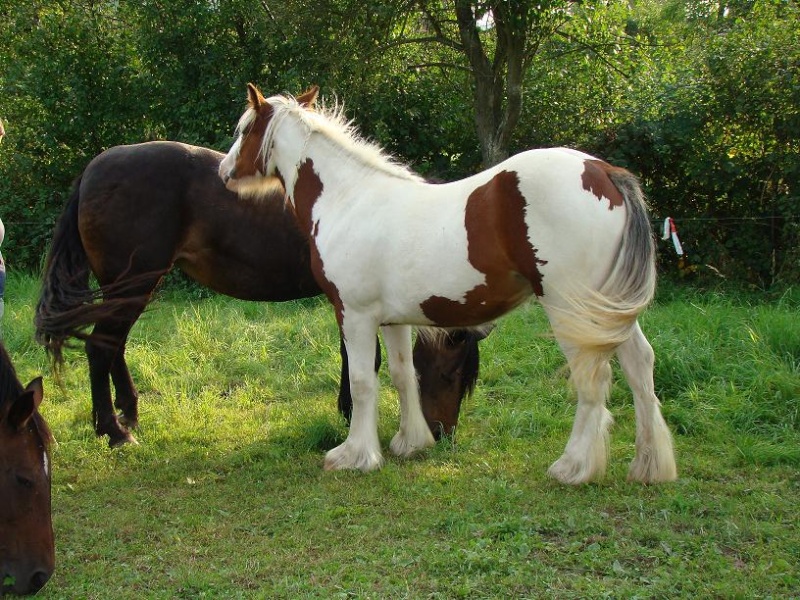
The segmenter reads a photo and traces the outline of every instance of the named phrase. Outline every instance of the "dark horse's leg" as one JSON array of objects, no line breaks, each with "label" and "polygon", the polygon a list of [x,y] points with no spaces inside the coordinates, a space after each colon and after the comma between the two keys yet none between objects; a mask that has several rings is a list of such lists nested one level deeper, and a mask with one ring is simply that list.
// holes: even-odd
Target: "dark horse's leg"
[{"label": "dark horse's leg", "polygon": [[118,419],[123,426],[129,429],[138,428],[138,391],[131,376],[125,358],[126,338],[120,347],[111,365],[111,376],[115,391],[115,398],[114,405],[120,412]]},{"label": "dark horse's leg", "polygon": [[[93,418],[95,430],[98,436],[109,435],[109,446],[114,447],[127,443],[136,443],[135,439],[120,423],[114,411],[111,394],[110,372],[118,352],[123,352],[124,344],[111,341],[112,336],[118,341],[124,332],[117,331],[112,333],[99,325],[94,328],[92,336],[86,341],[86,352],[89,364],[89,370],[93,411]],[[103,335],[99,341],[92,338]]]},{"label": "dark horse's leg", "polygon": [[[107,298],[103,301],[111,310],[109,316],[97,320],[94,328],[86,343],[86,352],[88,360],[95,430],[98,436],[109,435],[109,447],[116,447],[126,443],[136,443],[135,439],[126,427],[135,427],[138,422],[138,395],[127,367],[124,354],[128,335],[131,329],[144,310],[157,281],[134,290],[130,289],[125,298]],[[111,391],[111,379],[116,391],[116,406],[122,413],[119,418],[115,412]]]},{"label": "dark horse's leg", "polygon": [[[352,415],[352,399],[350,387],[349,370],[349,365],[344,340],[340,337],[341,372],[339,396],[338,399],[338,407],[339,411],[344,417],[349,425]],[[375,372],[379,370],[381,363],[381,349],[379,340],[376,336]]]}]

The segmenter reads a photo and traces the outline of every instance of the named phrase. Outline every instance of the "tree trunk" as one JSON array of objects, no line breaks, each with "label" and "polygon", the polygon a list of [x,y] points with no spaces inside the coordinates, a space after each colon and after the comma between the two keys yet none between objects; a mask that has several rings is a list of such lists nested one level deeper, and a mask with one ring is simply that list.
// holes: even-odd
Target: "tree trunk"
[{"label": "tree trunk", "polygon": [[485,168],[494,165],[508,158],[511,135],[519,119],[522,105],[522,85],[525,39],[524,14],[512,14],[514,10],[505,5],[500,5],[492,10],[497,39],[494,59],[490,60],[482,43],[476,17],[471,4],[468,0],[456,0],[455,8],[461,42],[471,67],[474,81],[474,99],[476,127]]}]

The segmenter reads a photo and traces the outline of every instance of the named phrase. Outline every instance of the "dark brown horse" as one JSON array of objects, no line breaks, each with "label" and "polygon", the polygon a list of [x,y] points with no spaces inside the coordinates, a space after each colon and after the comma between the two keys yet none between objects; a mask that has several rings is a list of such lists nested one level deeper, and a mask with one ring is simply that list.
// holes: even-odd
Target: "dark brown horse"
[{"label": "dark brown horse", "polygon": [[55,561],[53,532],[51,518],[51,492],[50,449],[52,437],[47,424],[38,412],[42,397],[42,379],[37,377],[24,389],[17,377],[6,349],[0,343],[0,596],[6,593],[34,593],[43,587],[53,573]]},{"label": "dark brown horse", "polygon": [[[63,347],[71,337],[85,339],[91,382],[94,424],[97,435],[108,435],[111,447],[135,440],[128,430],[138,423],[138,394],[125,361],[125,344],[131,328],[142,313],[159,281],[175,265],[201,285],[232,297],[255,301],[283,301],[315,296],[321,293],[310,271],[308,245],[285,206],[281,192],[252,202],[243,202],[225,188],[216,173],[223,155],[212,150],[173,142],[154,142],[112,148],[95,157],[77,180],[70,199],[56,227],[45,270],[42,292],[36,311],[36,336],[59,364]],[[419,339],[415,363],[423,393],[423,410],[435,435],[453,433],[463,397],[472,391],[478,372],[478,334],[460,332]],[[347,358],[342,344],[342,381],[339,398],[339,410],[349,419],[351,403],[347,372]],[[90,290],[90,273],[95,275],[101,288]],[[117,394],[112,406],[109,374]],[[377,348],[376,367],[380,364],[380,352]]]}]

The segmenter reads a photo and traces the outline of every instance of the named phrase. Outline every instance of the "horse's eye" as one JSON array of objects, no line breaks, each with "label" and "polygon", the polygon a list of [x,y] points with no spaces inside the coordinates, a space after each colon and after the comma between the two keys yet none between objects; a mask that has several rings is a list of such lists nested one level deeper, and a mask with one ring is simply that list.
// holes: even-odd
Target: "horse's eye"
[{"label": "horse's eye", "polygon": [[18,475],[17,474],[16,480],[17,478],[17,483],[26,488],[31,489],[34,487],[34,482],[31,480],[25,477]]}]

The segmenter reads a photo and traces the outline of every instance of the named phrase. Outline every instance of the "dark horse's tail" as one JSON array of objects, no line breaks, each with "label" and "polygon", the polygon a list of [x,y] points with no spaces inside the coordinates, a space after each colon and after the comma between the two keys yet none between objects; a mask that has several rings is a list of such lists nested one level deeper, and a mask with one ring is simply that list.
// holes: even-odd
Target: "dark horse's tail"
[{"label": "dark horse's tail", "polygon": [[[112,318],[133,301],[141,302],[141,298],[120,298],[109,302],[108,297],[114,295],[121,296],[128,284],[117,283],[93,289],[90,285],[91,269],[86,251],[83,245],[78,226],[81,175],[74,182],[72,192],[63,212],[56,225],[44,270],[43,281],[34,319],[36,341],[44,346],[57,368],[63,361],[63,350],[71,338],[85,340],[91,337],[98,342],[103,342],[86,330],[99,320]],[[98,303],[105,295],[107,300]]]},{"label": "dark horse's tail", "polygon": [[34,318],[36,341],[43,345],[56,365],[63,361],[62,350],[70,337],[86,339],[85,330],[92,321],[87,321],[83,314],[94,298],[89,286],[90,268],[87,255],[82,243],[78,227],[78,215],[81,175],[76,179],[68,202],[56,225],[45,265],[42,287]]}]

